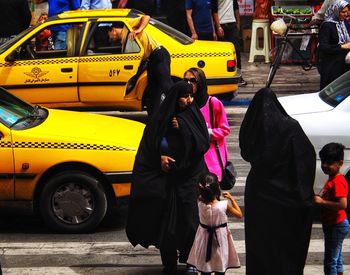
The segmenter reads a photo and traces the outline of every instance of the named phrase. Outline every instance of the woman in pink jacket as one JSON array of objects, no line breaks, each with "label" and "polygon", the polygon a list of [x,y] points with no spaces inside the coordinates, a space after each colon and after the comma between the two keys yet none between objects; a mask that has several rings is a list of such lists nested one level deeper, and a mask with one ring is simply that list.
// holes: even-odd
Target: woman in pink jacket
[{"label": "woman in pink jacket", "polygon": [[223,103],[215,97],[208,96],[206,78],[204,72],[198,68],[189,68],[184,75],[184,80],[192,84],[195,97],[195,101],[200,108],[202,114],[207,124],[208,130],[210,137],[210,147],[204,157],[205,158],[205,162],[209,171],[216,174],[221,182],[222,174],[222,169],[215,146],[214,140],[216,140],[219,147],[222,163],[225,165],[228,159],[228,154],[225,137],[229,135],[230,129]]}]

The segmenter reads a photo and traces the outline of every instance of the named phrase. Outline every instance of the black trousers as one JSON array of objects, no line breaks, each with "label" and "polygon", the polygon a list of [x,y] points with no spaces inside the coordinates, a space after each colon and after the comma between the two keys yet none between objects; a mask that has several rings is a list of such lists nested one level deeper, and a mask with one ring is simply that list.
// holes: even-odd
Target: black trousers
[{"label": "black trousers", "polygon": [[237,26],[238,25],[234,22],[231,23],[221,24],[221,26],[224,32],[224,36],[219,38],[221,41],[225,41],[232,42],[234,45],[236,53],[237,62],[237,66],[240,70],[241,68],[241,56],[240,52],[241,50],[240,39],[240,35]]},{"label": "black trousers", "polygon": [[168,51],[164,47],[160,46],[151,53],[147,67],[147,73],[148,85],[145,92],[145,102],[147,107],[147,111],[150,116],[159,106],[161,102],[161,98],[162,94],[166,95],[168,91],[173,84],[170,73],[170,55]]}]

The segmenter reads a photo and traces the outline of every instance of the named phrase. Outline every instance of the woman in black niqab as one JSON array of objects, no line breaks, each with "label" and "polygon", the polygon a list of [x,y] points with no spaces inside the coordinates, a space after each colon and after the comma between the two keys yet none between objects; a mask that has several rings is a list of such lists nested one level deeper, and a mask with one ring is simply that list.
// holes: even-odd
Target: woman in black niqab
[{"label": "woman in black niqab", "polygon": [[[167,96],[161,104],[158,112],[153,115],[146,126],[136,157],[134,165],[126,231],[129,240],[134,246],[139,244],[146,248],[151,245],[160,248],[163,265],[167,268],[173,269],[177,263],[177,249],[180,253],[180,262],[186,262],[199,222],[197,203],[197,178],[206,168],[203,157],[209,146],[209,135],[204,119],[197,105],[193,103],[183,109],[179,108],[179,98],[192,95],[192,86],[186,82],[180,81],[173,85]],[[176,160],[175,164],[169,172],[164,172],[161,167],[161,155],[166,155]],[[171,121],[174,116],[178,120],[179,129],[173,129]],[[163,144],[166,136],[167,144]]]},{"label": "woman in black niqab", "polygon": [[316,160],[314,148],[297,121],[290,117],[280,104],[272,90],[265,88],[257,92],[248,108],[240,129],[239,140],[242,158],[251,163],[251,169],[247,178],[245,193],[245,230],[246,252],[246,275],[301,275],[303,272],[310,239],[312,223],[313,188]]}]

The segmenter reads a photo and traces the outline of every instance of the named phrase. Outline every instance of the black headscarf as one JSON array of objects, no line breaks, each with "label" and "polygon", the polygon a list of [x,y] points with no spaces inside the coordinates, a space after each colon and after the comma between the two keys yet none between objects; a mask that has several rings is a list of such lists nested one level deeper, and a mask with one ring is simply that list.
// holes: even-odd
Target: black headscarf
[{"label": "black headscarf", "polygon": [[[169,182],[176,182],[177,194],[186,197],[189,192],[192,198],[196,192],[187,182],[205,168],[203,156],[209,147],[209,136],[205,121],[196,103],[194,103],[181,110],[178,101],[179,97],[184,94],[192,93],[192,86],[184,81],[179,81],[173,85],[168,94],[160,106],[158,111],[151,118],[146,127],[135,159],[127,225],[126,230],[128,238],[133,245],[140,244],[145,247],[152,245],[159,246],[159,240],[160,232],[166,206],[165,202],[169,196],[167,186],[169,186]],[[180,128],[178,131],[179,139],[183,141],[180,145],[183,153],[181,157],[181,161],[176,160],[176,171],[172,173],[164,173],[161,169],[160,159],[161,153],[161,140],[168,133],[171,126],[171,120],[174,116],[177,118]]]},{"label": "black headscarf", "polygon": [[187,70],[190,72],[195,76],[197,83],[197,91],[195,94],[195,100],[200,109],[201,108],[206,104],[206,103],[208,99],[209,95],[208,96],[207,82],[205,74],[203,70],[194,67]]},{"label": "black headscarf", "polygon": [[[253,169],[270,178],[266,180],[265,185],[270,184],[275,193],[268,194],[269,188],[265,189],[266,194],[264,196],[284,204],[297,200],[297,198],[276,197],[275,195],[298,192],[299,203],[304,202],[312,203],[314,175],[316,162],[316,156],[313,146],[297,121],[289,116],[284,109],[271,89],[265,88],[258,91],[251,102],[241,125],[239,136],[239,141],[242,158],[251,163]],[[289,178],[293,176],[294,179]]]}]

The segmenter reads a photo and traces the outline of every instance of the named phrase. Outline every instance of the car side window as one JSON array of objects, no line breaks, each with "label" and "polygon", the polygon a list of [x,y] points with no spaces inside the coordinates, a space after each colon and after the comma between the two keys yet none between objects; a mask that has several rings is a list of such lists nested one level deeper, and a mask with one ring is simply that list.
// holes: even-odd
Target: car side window
[{"label": "car side window", "polygon": [[14,60],[24,60],[43,59],[60,58],[76,56],[80,53],[78,47],[80,37],[83,31],[84,24],[76,23],[74,24],[56,24],[46,28],[40,30],[34,35],[19,46],[15,51],[13,55]]},{"label": "car side window", "polygon": [[86,55],[109,55],[113,54],[134,53],[140,52],[140,48],[136,41],[129,42],[127,38],[129,33],[128,29],[123,22],[100,22],[95,24],[91,26]]}]

